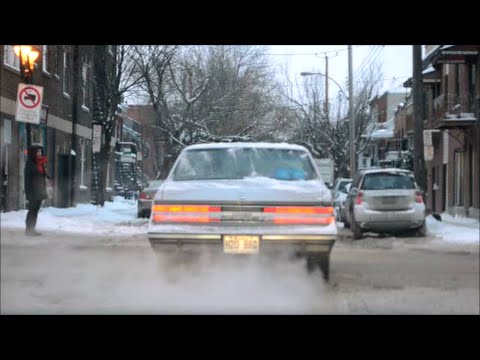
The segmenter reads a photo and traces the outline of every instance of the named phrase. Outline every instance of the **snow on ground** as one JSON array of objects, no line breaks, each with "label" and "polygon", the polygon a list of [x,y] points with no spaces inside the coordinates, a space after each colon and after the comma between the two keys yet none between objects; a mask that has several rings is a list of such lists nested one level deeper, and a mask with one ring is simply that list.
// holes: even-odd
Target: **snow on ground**
[{"label": "snow on ground", "polygon": [[479,232],[480,226],[478,220],[470,218],[458,217],[454,217],[445,213],[441,215],[443,221],[438,221],[430,215],[426,218],[427,224],[427,233],[446,242],[464,244],[478,244],[480,236]]},{"label": "snow on ground", "polygon": [[[106,202],[103,207],[90,204],[78,204],[77,206],[69,208],[56,208],[52,207],[42,208],[39,213],[37,223],[37,231],[46,231],[67,232],[83,234],[140,234],[146,232],[148,220],[137,218],[137,206],[135,200],[127,200],[121,197],[115,197],[113,202]],[[25,228],[25,221],[27,210],[21,210],[12,212],[2,213],[0,218],[2,229],[13,228]]]},{"label": "snow on ground", "polygon": [[[88,235],[137,235],[146,233],[148,226],[148,220],[137,218],[136,200],[127,200],[122,197],[115,197],[113,202],[106,202],[104,207],[97,206],[90,204],[80,204],[71,208],[57,208],[49,207],[41,209],[38,216],[37,227],[38,231],[46,231],[65,232]],[[457,217],[444,213],[442,217],[442,222],[438,221],[431,216],[427,216],[427,229],[428,235],[433,236],[439,241],[448,243],[467,244],[478,244],[480,226],[478,220],[469,218]],[[2,229],[24,229],[27,210],[21,210],[12,212],[2,213],[0,217]],[[337,223],[339,228],[343,227],[343,223]]]}]

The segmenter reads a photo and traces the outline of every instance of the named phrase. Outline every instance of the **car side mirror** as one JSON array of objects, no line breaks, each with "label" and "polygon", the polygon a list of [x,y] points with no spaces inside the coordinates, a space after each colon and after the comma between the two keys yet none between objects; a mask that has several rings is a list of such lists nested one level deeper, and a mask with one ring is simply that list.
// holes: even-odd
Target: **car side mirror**
[{"label": "car side mirror", "polygon": [[351,188],[349,194],[349,195],[354,196],[356,196],[358,191],[358,189],[354,187],[355,188]]}]

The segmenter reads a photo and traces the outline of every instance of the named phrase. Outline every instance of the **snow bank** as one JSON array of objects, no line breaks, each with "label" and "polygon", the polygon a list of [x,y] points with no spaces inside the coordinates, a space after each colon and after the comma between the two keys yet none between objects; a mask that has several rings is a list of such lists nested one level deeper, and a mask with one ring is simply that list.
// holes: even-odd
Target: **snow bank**
[{"label": "snow bank", "polygon": [[431,216],[431,215],[427,217],[427,233],[440,239],[446,242],[453,243],[469,244],[470,243],[479,243],[479,222],[473,219],[463,218],[456,218],[449,215],[442,214],[442,223]]},{"label": "snow bank", "polygon": [[[106,202],[103,207],[97,206],[90,204],[80,204],[71,208],[57,208],[49,207],[41,209],[38,216],[37,227],[37,231],[61,231],[85,234],[109,234],[113,233],[132,234],[146,233],[148,219],[137,219],[137,208],[136,201],[130,200],[126,200],[121,197],[115,197],[113,202]],[[20,211],[1,213],[1,228],[24,228],[27,210],[20,210]]]}]

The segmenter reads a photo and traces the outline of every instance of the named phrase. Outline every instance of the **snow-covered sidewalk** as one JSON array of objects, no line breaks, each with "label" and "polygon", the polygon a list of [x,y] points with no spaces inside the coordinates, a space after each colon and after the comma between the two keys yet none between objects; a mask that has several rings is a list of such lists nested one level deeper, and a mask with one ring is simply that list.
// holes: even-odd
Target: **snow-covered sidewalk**
[{"label": "snow-covered sidewalk", "polygon": [[479,244],[480,232],[480,223],[476,219],[460,217],[454,217],[446,213],[441,214],[442,221],[439,221],[432,217],[431,215],[427,217],[427,233],[448,243],[471,244]]},{"label": "snow-covered sidewalk", "polygon": [[[52,207],[42,208],[39,213],[37,223],[37,230],[41,232],[46,231],[65,232],[83,234],[87,235],[92,234],[96,235],[107,234],[141,234],[146,232],[148,220],[137,218],[137,206],[135,200],[127,200],[121,197],[115,197],[113,202],[106,202],[103,207],[97,206],[90,204],[80,204],[71,208],[56,208]],[[21,210],[1,214],[0,219],[1,228],[4,229],[24,229],[27,210]]]},{"label": "snow-covered sidewalk", "polygon": [[[146,234],[149,220],[137,218],[137,206],[135,200],[127,200],[121,197],[115,197],[113,202],[106,202],[104,207],[97,206],[90,204],[80,204],[72,208],[57,208],[49,207],[41,209],[38,217],[37,228],[40,232],[45,231],[90,235],[108,235],[113,236]],[[446,243],[479,245],[480,231],[480,225],[477,220],[469,218],[454,217],[444,212],[441,223],[431,216],[427,216],[427,234],[436,240]],[[1,213],[0,220],[1,229],[24,229],[27,210]]]}]

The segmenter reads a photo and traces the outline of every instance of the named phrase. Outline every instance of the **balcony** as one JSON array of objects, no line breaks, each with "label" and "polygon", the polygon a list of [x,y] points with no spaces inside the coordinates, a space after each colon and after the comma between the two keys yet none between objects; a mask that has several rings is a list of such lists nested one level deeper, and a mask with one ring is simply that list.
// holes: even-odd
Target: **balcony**
[{"label": "balcony", "polygon": [[[437,129],[446,128],[458,128],[472,126],[479,120],[475,115],[475,111],[471,112],[462,112],[462,108],[460,100],[458,96],[452,95],[445,96],[444,94],[434,99],[434,116],[432,124],[432,127]],[[474,102],[470,102],[471,105],[468,110],[476,109],[476,105]]]}]

